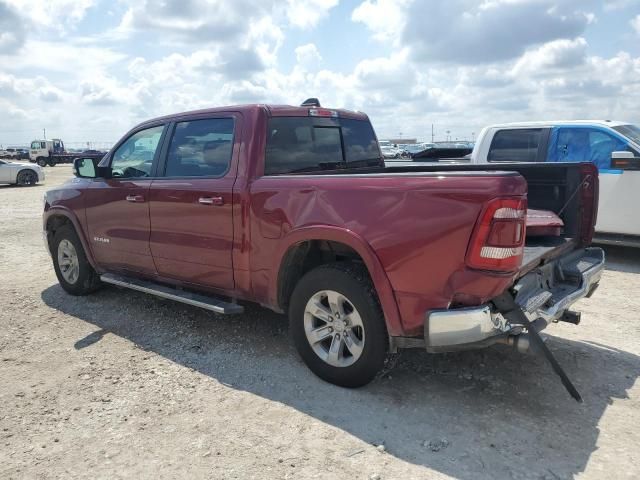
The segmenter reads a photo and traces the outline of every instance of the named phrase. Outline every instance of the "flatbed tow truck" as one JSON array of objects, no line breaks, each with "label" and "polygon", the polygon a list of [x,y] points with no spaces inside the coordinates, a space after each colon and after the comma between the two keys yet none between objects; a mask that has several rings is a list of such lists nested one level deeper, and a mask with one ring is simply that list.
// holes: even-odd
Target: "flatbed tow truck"
[{"label": "flatbed tow truck", "polygon": [[107,153],[102,151],[92,150],[87,150],[83,152],[66,152],[62,139],[53,139],[49,140],[35,140],[30,143],[29,157],[30,163],[37,163],[40,167],[50,166],[52,167],[60,163],[73,163],[74,159],[79,157],[100,159]]}]

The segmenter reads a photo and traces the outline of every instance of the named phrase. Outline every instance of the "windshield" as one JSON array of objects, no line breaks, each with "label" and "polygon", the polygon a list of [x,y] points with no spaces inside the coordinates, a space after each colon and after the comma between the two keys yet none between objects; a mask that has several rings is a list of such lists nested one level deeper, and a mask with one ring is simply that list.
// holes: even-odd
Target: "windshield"
[{"label": "windshield", "polygon": [[640,146],[640,127],[630,124],[628,125],[624,125],[613,127],[614,130],[628,138],[636,144]]}]

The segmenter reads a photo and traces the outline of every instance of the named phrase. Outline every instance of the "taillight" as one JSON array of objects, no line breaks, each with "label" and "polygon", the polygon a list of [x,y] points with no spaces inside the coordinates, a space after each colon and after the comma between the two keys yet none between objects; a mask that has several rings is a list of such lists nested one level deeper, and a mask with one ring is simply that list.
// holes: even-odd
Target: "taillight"
[{"label": "taillight", "polygon": [[475,269],[490,270],[508,272],[517,270],[521,265],[524,249],[524,245],[526,234],[526,217],[527,203],[525,198],[501,198],[490,201],[475,227],[467,252],[466,261],[468,266]]},{"label": "taillight", "polygon": [[582,163],[580,168],[581,174],[581,200],[582,208],[581,235],[582,245],[589,245],[592,241],[596,226],[599,195],[599,173],[597,167],[591,163]]}]

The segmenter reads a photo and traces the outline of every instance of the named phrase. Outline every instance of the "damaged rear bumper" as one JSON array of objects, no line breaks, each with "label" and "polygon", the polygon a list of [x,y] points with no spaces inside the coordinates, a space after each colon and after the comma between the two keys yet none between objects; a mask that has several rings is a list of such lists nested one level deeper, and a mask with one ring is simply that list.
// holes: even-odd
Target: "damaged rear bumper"
[{"label": "damaged rear bumper", "polygon": [[[605,266],[605,252],[599,248],[587,248],[573,252],[541,266],[521,278],[512,289],[516,303],[538,330],[545,328],[548,323],[560,321],[571,306],[581,298],[590,296],[597,287]],[[477,307],[440,310],[434,310],[427,313],[424,325],[424,340],[427,352],[447,352],[480,348],[499,342],[506,343],[511,338],[522,333],[522,326],[511,324],[492,304],[488,303]]]}]

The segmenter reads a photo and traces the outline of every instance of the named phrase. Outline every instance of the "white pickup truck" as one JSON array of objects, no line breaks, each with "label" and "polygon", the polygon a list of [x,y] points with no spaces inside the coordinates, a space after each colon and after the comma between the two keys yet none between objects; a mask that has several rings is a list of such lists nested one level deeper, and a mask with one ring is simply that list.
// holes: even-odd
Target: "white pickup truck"
[{"label": "white pickup truck", "polygon": [[597,164],[600,174],[600,196],[595,242],[640,247],[640,127],[628,123],[605,120],[590,121],[560,121],[516,123],[489,126],[482,130],[471,156],[470,163],[529,162],[578,162],[589,161]]}]

